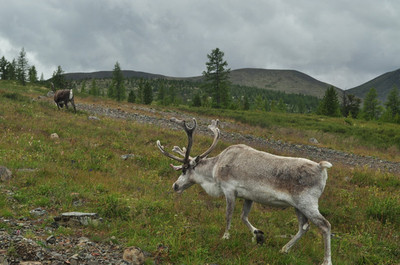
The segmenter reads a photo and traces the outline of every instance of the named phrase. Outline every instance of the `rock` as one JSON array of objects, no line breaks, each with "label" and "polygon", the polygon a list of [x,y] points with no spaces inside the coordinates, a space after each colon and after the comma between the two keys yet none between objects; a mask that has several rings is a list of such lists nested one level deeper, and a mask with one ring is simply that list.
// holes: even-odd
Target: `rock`
[{"label": "rock", "polygon": [[123,256],[123,260],[129,262],[134,265],[140,265],[144,264],[145,258],[143,251],[140,248],[136,247],[132,246],[134,247],[130,247],[124,250]]},{"label": "rock", "polygon": [[2,182],[10,180],[12,177],[12,172],[7,168],[3,166],[0,166],[0,181],[2,181]]},{"label": "rock", "polygon": [[49,244],[55,244],[56,243],[56,239],[54,235],[49,236],[46,240],[46,243]]},{"label": "rock", "polygon": [[62,222],[63,224],[70,225],[82,225],[86,226],[90,224],[91,223],[96,225],[97,224],[103,220],[97,216],[99,215],[96,213],[73,212],[68,212],[66,213],[62,213],[61,216],[56,217],[53,219],[57,222]]},{"label": "rock", "polygon": [[309,141],[310,143],[317,144],[319,143],[317,139],[315,138],[310,138]]},{"label": "rock", "polygon": [[30,211],[31,214],[37,216],[42,216],[47,214],[47,211],[39,207],[39,208],[34,209]]},{"label": "rock", "polygon": [[94,116],[89,116],[88,119],[91,120],[100,121],[100,119],[98,117]]},{"label": "rock", "polygon": [[59,137],[57,133],[52,133],[50,136],[51,139],[59,139]]},{"label": "rock", "polygon": [[122,155],[121,158],[124,160],[126,160],[132,157],[134,157],[134,154],[124,154],[126,155]]}]

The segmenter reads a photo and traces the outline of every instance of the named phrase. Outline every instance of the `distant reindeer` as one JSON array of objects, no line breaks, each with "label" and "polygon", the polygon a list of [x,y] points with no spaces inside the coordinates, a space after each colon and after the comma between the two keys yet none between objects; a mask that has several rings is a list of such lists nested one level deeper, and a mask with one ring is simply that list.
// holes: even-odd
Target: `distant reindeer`
[{"label": "distant reindeer", "polygon": [[54,84],[52,83],[51,82],[52,90],[56,92],[55,93],[54,96],[54,100],[59,110],[65,105],[68,110],[68,102],[70,102],[74,109],[75,114],[76,112],[76,107],[74,103],[74,99],[73,90],[71,89],[64,89],[55,91],[54,87]]},{"label": "distant reindeer", "polygon": [[222,239],[230,239],[229,231],[236,198],[244,198],[244,203],[241,218],[244,223],[250,230],[257,242],[262,244],[264,240],[264,233],[252,225],[248,220],[248,215],[254,202],[281,208],[294,207],[298,222],[298,233],[280,250],[286,254],[292,246],[304,235],[309,228],[308,219],[322,231],[324,243],[324,258],[323,265],[332,264],[331,257],[331,225],[320,213],[318,209],[318,200],[323,192],[327,178],[327,168],[333,167],[331,163],[324,161],[317,163],[307,159],[279,156],[256,150],[243,144],[233,145],[227,148],[216,157],[206,158],[216,146],[221,131],[217,128],[219,121],[214,119],[208,127],[214,134],[214,141],[207,151],[195,157],[190,156],[193,139],[193,133],[197,124],[193,117],[193,127],[188,127],[187,122],[171,117],[172,121],[182,126],[188,137],[188,146],[182,149],[176,146],[172,150],[184,158],[176,156],[165,151],[159,140],[157,140],[157,148],[166,156],[183,164],[179,166],[170,165],[175,170],[182,170],[182,173],[173,185],[173,189],[179,194],[194,184],[199,184],[210,196],[225,196],[227,204],[226,209],[226,228]]}]

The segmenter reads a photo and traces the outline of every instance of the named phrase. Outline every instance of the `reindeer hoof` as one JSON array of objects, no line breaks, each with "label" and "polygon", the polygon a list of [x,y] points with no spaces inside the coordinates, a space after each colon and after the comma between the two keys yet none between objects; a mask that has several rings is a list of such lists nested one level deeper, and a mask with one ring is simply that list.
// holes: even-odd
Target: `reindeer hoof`
[{"label": "reindeer hoof", "polygon": [[256,242],[257,244],[261,245],[265,242],[264,233],[260,230],[256,230],[254,231]]},{"label": "reindeer hoof", "polygon": [[225,232],[222,238],[223,239],[227,240],[228,239],[230,238],[230,234],[227,232]]}]

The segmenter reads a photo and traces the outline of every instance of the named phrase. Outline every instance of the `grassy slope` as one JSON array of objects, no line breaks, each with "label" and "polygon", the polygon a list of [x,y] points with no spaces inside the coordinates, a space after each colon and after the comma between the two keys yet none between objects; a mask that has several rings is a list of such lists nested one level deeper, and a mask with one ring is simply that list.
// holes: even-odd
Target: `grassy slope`
[{"label": "grassy slope", "polygon": [[[86,235],[94,240],[109,240],[113,235],[120,244],[138,246],[149,252],[155,252],[159,243],[169,248],[162,258],[166,262],[193,264],[217,263],[222,264],[318,264],[322,260],[323,248],[320,234],[314,226],[287,255],[278,253],[280,249],[297,230],[297,221],[293,210],[272,210],[257,204],[250,215],[250,220],[266,233],[266,243],[261,248],[250,242],[251,235],[239,219],[241,204],[240,199],[234,216],[231,240],[223,241],[225,203],[222,198],[210,198],[198,187],[194,187],[179,196],[171,193],[171,186],[178,175],[169,168],[170,160],[159,153],[154,143],[158,138],[168,147],[175,145],[185,146],[186,140],[183,132],[175,132],[152,126],[142,125],[127,121],[104,118],[99,121],[89,121],[85,113],[74,114],[67,111],[57,111],[54,105],[44,102],[33,102],[21,93],[33,95],[46,94],[45,90],[36,87],[21,88],[10,83],[0,82],[0,165],[5,165],[13,171],[14,177],[9,183],[2,183],[0,197],[0,216],[7,217],[29,216],[29,210],[39,206],[47,209],[52,217],[66,211],[95,211],[105,218],[106,222],[98,227],[89,227]],[[399,176],[344,168],[334,167],[329,172],[330,177],[320,203],[321,212],[329,219],[333,227],[332,250],[334,264],[396,264],[400,258],[399,242],[400,230],[400,183]],[[212,139],[196,136],[193,153],[199,152],[207,148]],[[14,202],[9,203],[3,190],[12,190]],[[122,160],[120,154],[135,153],[134,159]],[[226,147],[227,143],[220,143],[214,154]],[[55,132],[61,137],[55,140],[50,139],[50,134]],[[67,229],[60,228],[59,233],[74,233]],[[17,171],[24,168],[34,168],[33,172]],[[83,202],[81,206],[74,206],[76,200]],[[46,222],[53,222],[50,216]]]}]

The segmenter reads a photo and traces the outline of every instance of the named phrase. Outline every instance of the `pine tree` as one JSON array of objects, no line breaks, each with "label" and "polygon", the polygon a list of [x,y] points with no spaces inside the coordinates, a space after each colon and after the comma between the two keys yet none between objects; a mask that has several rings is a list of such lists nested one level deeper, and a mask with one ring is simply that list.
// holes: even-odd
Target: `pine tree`
[{"label": "pine tree", "polygon": [[35,66],[31,66],[28,71],[29,81],[32,83],[36,83],[38,81],[37,72]]},{"label": "pine tree", "polygon": [[7,78],[7,68],[8,62],[3,55],[2,58],[0,60],[0,77],[2,80],[6,80]]},{"label": "pine tree", "polygon": [[143,103],[147,105],[151,104],[153,100],[153,93],[152,88],[149,82],[146,82],[144,87],[143,96]]},{"label": "pine tree", "polygon": [[230,69],[225,67],[229,65],[224,59],[224,54],[218,47],[209,54],[207,56],[209,60],[206,64],[207,70],[203,72],[206,82],[205,87],[207,93],[211,94],[213,102],[213,107],[218,108],[222,107],[227,108],[229,105],[230,100],[229,91],[229,86],[230,84],[229,79]]},{"label": "pine tree", "polygon": [[399,91],[397,87],[393,87],[391,91],[390,91],[385,104],[386,108],[390,110],[391,117],[393,118],[397,115],[400,115],[400,102]]},{"label": "pine tree", "polygon": [[200,93],[196,93],[193,98],[192,101],[192,105],[195,107],[201,107],[202,103],[201,105],[201,97]]},{"label": "pine tree", "polygon": [[95,96],[99,96],[100,93],[98,88],[97,87],[95,79],[93,77],[91,84],[91,86],[89,90],[89,94]]},{"label": "pine tree", "polygon": [[131,103],[135,103],[136,98],[135,94],[133,90],[130,90],[129,94],[128,95],[128,99],[127,101]]},{"label": "pine tree", "polygon": [[317,113],[321,115],[323,115],[335,117],[339,117],[340,115],[340,106],[338,98],[336,91],[332,85],[331,87],[327,89],[323,98],[318,108]]},{"label": "pine tree", "polygon": [[375,89],[371,88],[365,97],[363,107],[363,117],[367,120],[374,120],[378,119],[381,113],[381,109],[379,105],[379,101],[377,97],[377,93]]},{"label": "pine tree", "polygon": [[28,67],[28,62],[26,58],[26,53],[24,49],[25,48],[22,48],[19,55],[17,62],[17,78],[21,83],[21,84],[25,86],[27,81],[27,74],[29,66]]},{"label": "pine tree", "polygon": [[116,101],[121,101],[125,99],[126,97],[126,93],[124,83],[124,79],[120,66],[118,62],[116,62],[116,63],[113,70],[112,77],[112,84],[110,87],[108,96],[112,98],[118,100]]},{"label": "pine tree", "polygon": [[352,94],[348,94],[344,92],[343,97],[342,109],[342,113],[344,117],[348,117],[350,116],[353,118],[357,118],[358,115],[360,110],[361,99],[357,98],[356,96]]},{"label": "pine tree", "polygon": [[56,71],[54,73],[53,71],[52,82],[54,85],[55,89],[62,89],[66,88],[67,83],[65,79],[64,72],[61,66],[58,66]]}]

